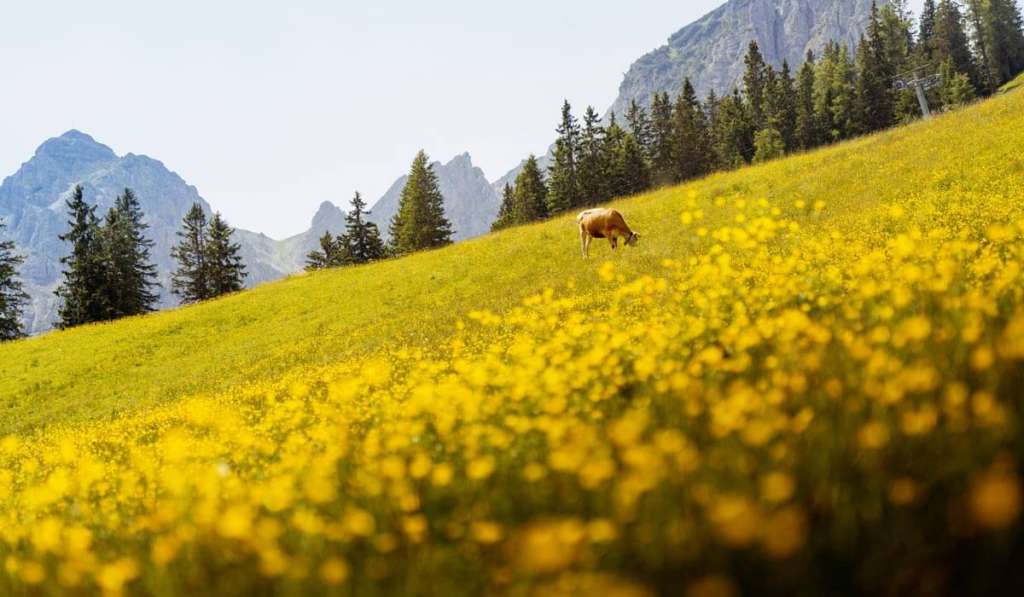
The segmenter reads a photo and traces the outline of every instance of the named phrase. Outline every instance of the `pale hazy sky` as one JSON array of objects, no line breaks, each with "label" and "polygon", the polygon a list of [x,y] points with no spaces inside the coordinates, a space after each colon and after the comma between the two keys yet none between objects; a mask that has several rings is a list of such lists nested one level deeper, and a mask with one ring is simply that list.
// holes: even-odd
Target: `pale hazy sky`
[{"label": "pale hazy sky", "polygon": [[345,208],[354,190],[360,190],[372,204],[407,167],[420,147],[441,162],[467,150],[492,181],[531,152],[542,152],[552,139],[562,98],[603,111],[613,102],[623,74],[634,59],[664,43],[668,36],[724,0],[638,0],[608,3],[585,0],[518,0],[506,3],[475,0],[290,0],[182,0],[159,2],[139,0],[5,0],[0,22],[0,178],[13,174],[43,140],[77,127],[122,154],[132,152],[158,158],[192,185],[234,225],[280,238],[305,230],[319,202],[329,199]]}]

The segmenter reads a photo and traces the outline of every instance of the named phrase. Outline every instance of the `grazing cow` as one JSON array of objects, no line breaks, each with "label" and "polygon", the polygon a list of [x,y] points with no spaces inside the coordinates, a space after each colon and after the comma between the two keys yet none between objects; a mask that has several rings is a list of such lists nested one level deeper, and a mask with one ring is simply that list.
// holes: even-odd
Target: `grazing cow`
[{"label": "grazing cow", "polygon": [[619,237],[625,239],[625,245],[635,246],[640,236],[632,231],[625,221],[621,213],[612,209],[598,208],[582,212],[576,219],[580,227],[581,245],[584,260],[589,257],[589,248],[592,238],[607,238],[613,250],[617,249]]}]

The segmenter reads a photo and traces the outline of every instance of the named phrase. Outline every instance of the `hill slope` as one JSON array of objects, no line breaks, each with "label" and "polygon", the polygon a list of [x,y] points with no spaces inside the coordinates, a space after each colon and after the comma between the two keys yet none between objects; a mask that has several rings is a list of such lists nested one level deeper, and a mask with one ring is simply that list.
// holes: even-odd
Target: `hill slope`
[{"label": "hill slope", "polygon": [[131,321],[73,330],[0,347],[0,438],[0,559],[0,593],[54,592],[72,587],[168,594],[312,593],[397,594],[868,594],[1013,594],[1022,586],[1020,526],[1024,355],[1024,196],[1024,93],[1010,93],[960,112],[847,144],[616,203],[642,237],[640,246],[617,255],[596,244],[594,261],[582,262],[571,216],[397,261],[289,279],[219,301]]}]

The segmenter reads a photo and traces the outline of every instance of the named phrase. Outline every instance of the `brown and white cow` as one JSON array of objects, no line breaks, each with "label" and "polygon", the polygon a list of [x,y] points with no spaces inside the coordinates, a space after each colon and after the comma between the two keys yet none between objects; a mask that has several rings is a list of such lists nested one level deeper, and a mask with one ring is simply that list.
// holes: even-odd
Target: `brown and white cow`
[{"label": "brown and white cow", "polygon": [[613,250],[617,248],[619,238],[625,239],[625,245],[635,246],[640,236],[632,231],[625,221],[621,213],[613,209],[601,208],[586,210],[578,215],[577,220],[580,227],[581,246],[584,260],[589,257],[589,248],[592,238],[607,238]]}]

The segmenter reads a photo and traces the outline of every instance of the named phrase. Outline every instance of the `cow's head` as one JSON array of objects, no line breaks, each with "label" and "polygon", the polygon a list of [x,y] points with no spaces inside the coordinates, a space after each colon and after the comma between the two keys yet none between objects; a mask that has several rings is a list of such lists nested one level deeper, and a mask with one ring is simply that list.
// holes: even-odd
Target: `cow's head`
[{"label": "cow's head", "polygon": [[636,233],[631,233],[627,240],[626,239],[626,244],[630,246],[636,246],[640,237],[640,235]]}]

